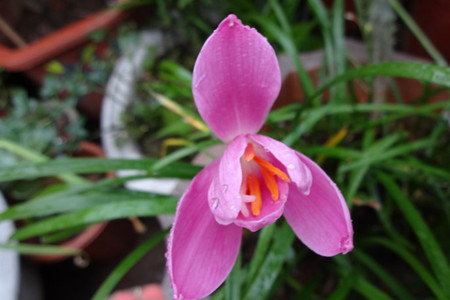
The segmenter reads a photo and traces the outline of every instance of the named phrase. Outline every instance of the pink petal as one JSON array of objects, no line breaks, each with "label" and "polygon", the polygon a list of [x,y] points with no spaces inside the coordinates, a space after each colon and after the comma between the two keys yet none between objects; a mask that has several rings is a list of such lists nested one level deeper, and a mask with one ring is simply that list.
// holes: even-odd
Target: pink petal
[{"label": "pink petal", "polygon": [[240,134],[255,133],[259,131],[268,113],[280,90],[281,84],[281,75],[275,52],[266,39],[254,29],[243,25],[235,15],[229,15],[206,41],[197,59],[193,73],[193,95],[200,114],[216,135],[225,142],[229,141]]},{"label": "pink petal", "polygon": [[285,207],[285,218],[301,241],[312,250],[318,254],[324,256],[333,256],[340,253],[344,254],[350,252],[353,248],[353,231],[352,224],[348,208],[342,195],[336,185],[318,165],[302,154],[296,153],[310,170],[312,174],[312,185],[308,197],[292,189]]},{"label": "pink petal", "polygon": [[215,216],[218,223],[225,225],[232,223],[238,215],[241,209],[242,200],[241,197],[240,192],[242,177],[241,165],[240,160],[245,150],[247,143],[245,136],[238,136],[227,146],[220,160],[220,164],[217,172],[214,176],[212,183],[209,189],[209,204],[212,212]]},{"label": "pink petal", "polygon": [[207,296],[220,286],[231,270],[236,259],[239,249],[242,229],[234,225],[224,226],[216,222],[208,206],[207,188],[211,183],[212,176],[218,171],[218,160],[216,160],[197,175],[181,199],[178,206],[173,227],[169,238],[167,255],[167,262],[175,299],[199,299]]},{"label": "pink petal", "polygon": [[291,180],[298,188],[303,194],[307,195],[310,189],[312,180],[311,176],[311,172],[302,160],[297,156],[297,152],[292,149],[284,144],[278,141],[268,137],[260,135],[254,135],[252,134],[247,137],[262,146],[265,150],[273,155],[285,168]]}]

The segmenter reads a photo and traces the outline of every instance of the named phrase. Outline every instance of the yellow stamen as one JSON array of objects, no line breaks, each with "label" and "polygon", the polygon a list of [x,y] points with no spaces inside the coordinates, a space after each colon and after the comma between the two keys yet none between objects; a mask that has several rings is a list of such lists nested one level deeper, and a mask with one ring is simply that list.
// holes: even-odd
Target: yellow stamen
[{"label": "yellow stamen", "polygon": [[254,160],[262,169],[266,169],[266,170],[280,178],[282,180],[288,183],[290,183],[291,182],[287,174],[282,171],[269,162],[263,159],[256,156],[255,155]]},{"label": "yellow stamen", "polygon": [[262,176],[265,184],[269,191],[270,191],[273,201],[274,201],[278,200],[279,196],[279,189],[275,178],[273,173],[270,172],[264,168],[262,168],[261,171]]},{"label": "yellow stamen", "polygon": [[250,173],[247,177],[247,182],[250,195],[255,196],[255,200],[251,203],[251,211],[254,216],[256,216],[260,215],[261,211],[262,203],[261,191],[259,182],[255,175],[251,174]]},{"label": "yellow stamen", "polygon": [[249,162],[250,161],[255,157],[254,149],[252,144],[248,144],[246,148],[244,153],[244,157],[245,161]]}]

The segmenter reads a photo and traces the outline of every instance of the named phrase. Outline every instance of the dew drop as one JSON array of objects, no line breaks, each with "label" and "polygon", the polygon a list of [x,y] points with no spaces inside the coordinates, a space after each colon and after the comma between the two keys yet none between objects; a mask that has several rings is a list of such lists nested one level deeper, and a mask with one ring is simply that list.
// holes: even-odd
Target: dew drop
[{"label": "dew drop", "polygon": [[287,168],[291,170],[295,168],[294,164],[289,164],[288,163]]},{"label": "dew drop", "polygon": [[212,199],[212,208],[215,209],[218,207],[219,203],[219,198],[215,197],[213,198]]},{"label": "dew drop", "polygon": [[226,193],[228,190],[228,185],[224,184],[223,186],[222,184],[222,189],[223,193]]}]

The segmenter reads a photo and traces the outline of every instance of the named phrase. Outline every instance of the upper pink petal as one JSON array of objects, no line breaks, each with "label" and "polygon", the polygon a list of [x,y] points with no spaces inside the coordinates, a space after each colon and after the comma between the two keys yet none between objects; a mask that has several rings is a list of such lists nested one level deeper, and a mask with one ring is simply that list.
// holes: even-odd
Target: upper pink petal
[{"label": "upper pink petal", "polygon": [[240,134],[255,133],[259,131],[268,113],[280,90],[281,84],[281,75],[275,52],[266,39],[254,29],[243,25],[235,15],[229,15],[218,27],[205,43],[197,59],[193,73],[193,93],[195,102],[202,117],[220,139],[227,142]]},{"label": "upper pink petal", "polygon": [[216,222],[208,206],[207,192],[213,175],[218,171],[218,160],[216,160],[197,175],[181,199],[179,203],[175,217],[175,221],[170,234],[167,253],[167,262],[175,299],[199,299],[207,296],[220,286],[232,269],[239,250],[242,229],[234,225],[223,226]]},{"label": "upper pink petal", "polygon": [[340,253],[345,254],[353,249],[353,230],[349,210],[343,197],[336,185],[318,165],[302,154],[296,153],[310,170],[312,175],[312,184],[309,195],[305,195],[293,189],[290,190],[288,201],[286,203],[284,214],[287,221],[301,241],[312,250],[318,254],[324,256],[333,256]]},{"label": "upper pink petal", "polygon": [[247,143],[245,136],[237,136],[233,141],[228,144],[220,160],[220,162],[209,189],[209,204],[212,212],[215,216],[218,223],[225,225],[232,223],[238,215],[241,209],[242,200],[241,198],[240,191],[242,180],[242,175],[240,159],[244,153]]},{"label": "upper pink petal", "polygon": [[273,155],[284,167],[291,180],[303,194],[308,194],[310,189],[312,180],[310,171],[303,161],[297,156],[297,152],[291,148],[280,142],[271,138],[265,136],[259,135],[254,135],[252,134],[247,137],[262,146],[265,150]]}]

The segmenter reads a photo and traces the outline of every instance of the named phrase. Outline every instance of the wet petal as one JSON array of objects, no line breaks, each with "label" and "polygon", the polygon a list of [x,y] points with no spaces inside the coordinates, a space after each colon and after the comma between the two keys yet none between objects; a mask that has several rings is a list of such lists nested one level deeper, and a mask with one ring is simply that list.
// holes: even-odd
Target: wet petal
[{"label": "wet petal", "polygon": [[353,249],[353,230],[349,210],[343,197],[336,185],[318,165],[302,154],[296,153],[310,170],[312,175],[312,184],[309,195],[305,196],[297,191],[291,190],[285,208],[284,214],[286,219],[296,234],[303,243],[316,253],[323,256],[333,256],[340,253],[345,254]]},{"label": "wet petal", "polygon": [[229,15],[218,27],[205,43],[197,59],[193,73],[193,93],[195,102],[202,117],[220,139],[227,142],[240,134],[255,133],[260,129],[268,113],[280,90],[281,84],[281,75],[275,52],[266,39],[254,29],[243,25],[235,15]]},{"label": "wet petal", "polygon": [[167,263],[174,293],[174,299],[197,299],[206,297],[219,287],[231,270],[238,254],[241,238],[241,228],[234,225],[223,226],[217,223],[208,206],[207,192],[213,175],[218,170],[218,161],[216,160],[197,175],[181,199],[176,212],[174,224],[169,238],[167,256]]},{"label": "wet petal", "polygon": [[298,188],[303,194],[308,194],[311,186],[311,172],[302,160],[297,156],[296,151],[282,143],[278,141],[268,137],[260,135],[255,135],[251,134],[247,135],[249,139],[257,143],[276,158],[285,168],[291,180]]},{"label": "wet petal", "polygon": [[236,218],[240,212],[242,199],[241,200],[240,191],[242,179],[241,165],[240,160],[245,150],[247,143],[245,136],[238,136],[227,146],[220,160],[218,169],[209,188],[209,204],[212,212],[215,216],[218,223],[225,225],[232,223]]}]

